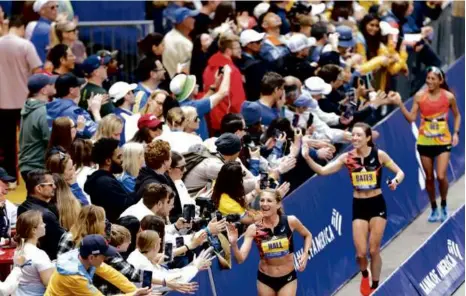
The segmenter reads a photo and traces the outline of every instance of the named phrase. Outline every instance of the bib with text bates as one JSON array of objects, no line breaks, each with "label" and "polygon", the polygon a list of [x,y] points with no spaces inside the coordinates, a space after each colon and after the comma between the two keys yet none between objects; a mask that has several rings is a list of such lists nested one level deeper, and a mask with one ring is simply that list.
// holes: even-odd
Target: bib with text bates
[{"label": "bib with text bates", "polygon": [[287,237],[285,236],[281,236],[277,237],[275,236],[270,239],[261,243],[262,250],[265,258],[276,258],[284,256],[288,254],[289,254],[289,241]]},{"label": "bib with text bates", "polygon": [[447,128],[447,122],[445,121],[432,121],[428,122],[425,122],[424,127],[424,136],[429,137],[435,137],[444,136]]},{"label": "bib with text bates", "polygon": [[377,176],[375,171],[366,171],[362,172],[353,172],[351,173],[353,186],[358,189],[363,190],[375,189],[377,185]]}]

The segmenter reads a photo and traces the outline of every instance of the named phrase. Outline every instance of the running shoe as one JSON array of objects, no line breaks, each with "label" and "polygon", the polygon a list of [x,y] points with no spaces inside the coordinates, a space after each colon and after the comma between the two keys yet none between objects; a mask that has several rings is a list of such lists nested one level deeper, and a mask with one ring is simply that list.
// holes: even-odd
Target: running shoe
[{"label": "running shoe", "polygon": [[371,292],[370,282],[369,281],[369,277],[362,277],[360,287],[360,291],[362,295],[363,296],[369,296]]},{"label": "running shoe", "polygon": [[448,218],[448,214],[447,209],[446,207],[442,207],[440,213],[440,221],[443,222]]},{"label": "running shoe", "polygon": [[433,209],[428,219],[429,220],[427,221],[432,223],[440,221],[439,219],[440,219],[438,208],[434,208],[436,209]]}]

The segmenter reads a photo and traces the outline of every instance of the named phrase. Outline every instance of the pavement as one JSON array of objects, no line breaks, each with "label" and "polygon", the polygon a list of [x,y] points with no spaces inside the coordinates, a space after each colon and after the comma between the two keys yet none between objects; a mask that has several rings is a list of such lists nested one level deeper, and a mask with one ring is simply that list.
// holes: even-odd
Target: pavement
[{"label": "pavement", "polygon": [[[427,219],[430,212],[430,207],[419,216],[393,240],[382,250],[381,254],[383,262],[381,274],[381,280],[385,279],[399,267],[411,254],[415,252],[418,248],[440,225],[440,223],[428,223]],[[448,203],[449,214],[453,212],[465,203],[465,177],[463,176],[454,184],[449,188]],[[333,295],[337,296],[351,296],[360,295],[359,291],[360,279],[361,275],[359,273],[354,277],[350,281]],[[464,283],[453,295],[465,295]]]}]

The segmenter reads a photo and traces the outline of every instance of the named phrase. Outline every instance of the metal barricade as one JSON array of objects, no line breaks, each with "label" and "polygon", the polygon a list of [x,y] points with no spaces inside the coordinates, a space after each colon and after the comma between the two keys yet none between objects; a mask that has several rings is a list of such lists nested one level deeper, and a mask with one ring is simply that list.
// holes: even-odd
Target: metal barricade
[{"label": "metal barricade", "polygon": [[143,38],[148,34],[154,32],[153,20],[142,20],[140,21],[86,21],[78,23],[80,38],[86,46],[88,54],[93,54],[102,48],[110,51],[117,50],[119,51],[118,59],[121,66],[117,77],[112,77],[115,80],[134,81],[133,73],[138,64],[138,54],[137,41]]}]

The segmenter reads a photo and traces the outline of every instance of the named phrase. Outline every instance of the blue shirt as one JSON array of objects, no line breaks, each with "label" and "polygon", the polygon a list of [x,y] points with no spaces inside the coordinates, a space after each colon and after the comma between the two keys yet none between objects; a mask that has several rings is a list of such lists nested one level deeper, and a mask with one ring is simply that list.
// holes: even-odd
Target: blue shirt
[{"label": "blue shirt", "polygon": [[139,82],[137,86],[134,90],[133,92],[135,96],[135,106],[134,106],[132,111],[136,113],[140,111],[147,103],[148,99],[149,98],[151,94],[151,90],[145,87]]},{"label": "blue shirt", "polygon": [[125,171],[118,179],[118,180],[122,185],[128,193],[130,193],[134,192],[136,177],[134,177],[127,172]]},{"label": "blue shirt", "polygon": [[205,117],[211,110],[211,104],[210,99],[209,97],[198,100],[196,100],[188,99],[181,102],[180,103],[181,106],[191,106],[195,108],[197,112],[200,119],[199,128],[196,132],[197,132],[202,139],[203,140],[205,140],[209,138],[209,136],[207,124]]},{"label": "blue shirt", "polygon": [[45,62],[47,53],[47,48],[50,43],[50,39],[51,21],[42,17],[37,21],[36,27],[35,26],[31,36],[31,41],[35,47],[38,55],[43,63]]},{"label": "blue shirt", "polygon": [[120,146],[124,145],[126,143],[125,132],[125,126],[126,128],[125,122],[126,120],[124,116],[122,115],[124,114],[128,116],[132,116],[134,114],[128,110],[123,109],[119,107],[118,107],[114,109],[114,114],[121,118],[123,122],[123,130],[120,139]]},{"label": "blue shirt", "polygon": [[279,109],[275,108],[271,108],[263,104],[258,100],[259,101],[253,102],[253,104],[257,104],[261,110],[261,115],[262,119],[261,120],[261,124],[265,126],[269,126],[273,120],[278,118],[281,117],[281,113]]}]

